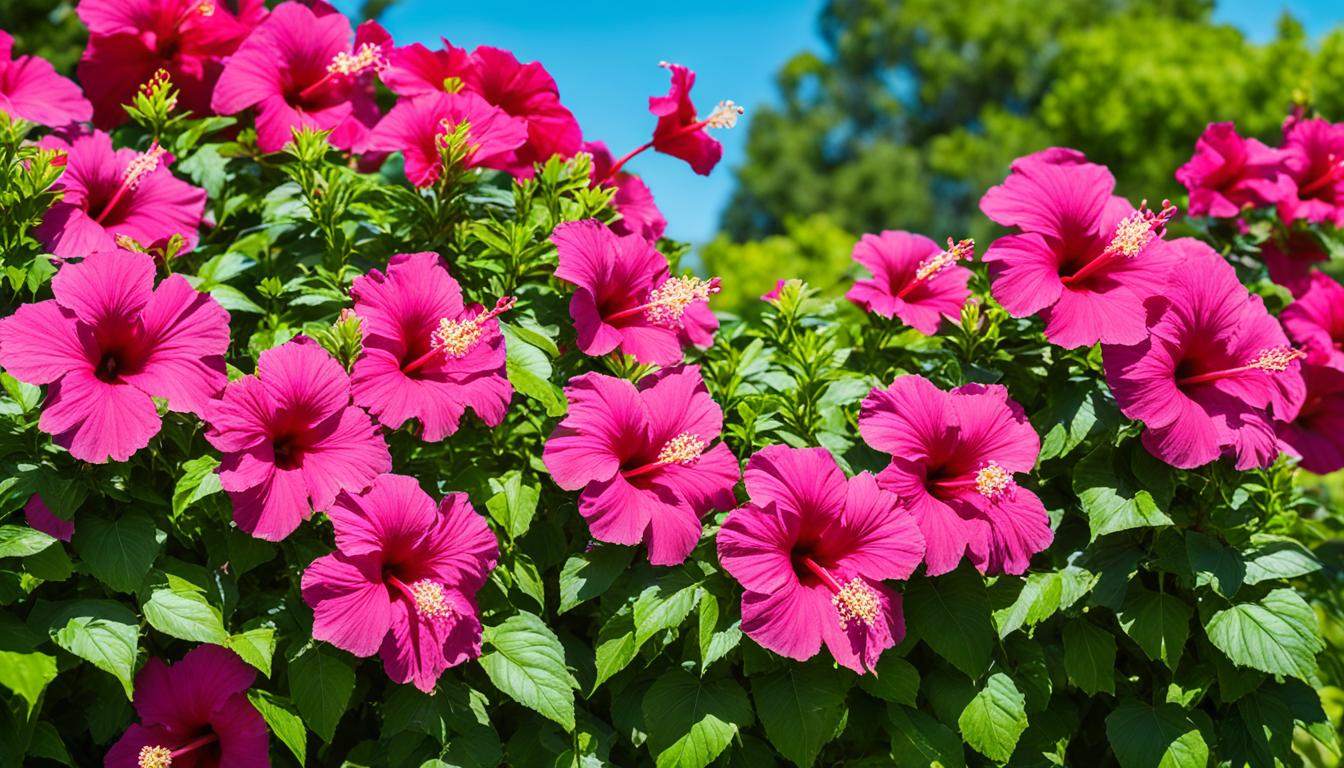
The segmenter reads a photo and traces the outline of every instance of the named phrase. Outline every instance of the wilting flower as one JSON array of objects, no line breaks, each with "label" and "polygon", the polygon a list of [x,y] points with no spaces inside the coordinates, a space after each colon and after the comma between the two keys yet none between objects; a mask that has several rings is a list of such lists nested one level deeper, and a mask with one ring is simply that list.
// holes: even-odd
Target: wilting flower
[{"label": "wilting flower", "polygon": [[526,123],[527,141],[515,151],[511,164],[515,176],[531,178],[535,164],[556,155],[565,158],[573,156],[579,149],[582,133],[572,114],[561,102],[556,82],[539,62],[520,63],[510,51],[482,45],[469,54],[442,39],[442,49],[433,52],[418,43],[396,49],[389,55],[389,65],[382,74],[382,81],[397,94],[417,98],[458,88],[474,93]]},{"label": "wilting flower", "polygon": [[92,107],[76,84],[58,74],[49,62],[37,56],[13,56],[13,37],[0,29],[0,111],[11,117],[54,128],[88,120],[92,114]]},{"label": "wilting flower", "polygon": [[929,238],[908,232],[887,230],[878,235],[865,234],[853,249],[852,258],[870,271],[873,278],[858,280],[846,295],[847,299],[869,312],[888,318],[898,317],[901,321],[927,335],[935,334],[943,317],[956,322],[970,292],[967,286],[972,271],[958,265],[961,260],[973,258],[974,241],[963,240],[954,244],[950,239],[945,250]]},{"label": "wilting flower", "polygon": [[579,347],[586,355],[601,356],[618,349],[644,363],[672,365],[682,361],[684,345],[710,346],[719,323],[707,306],[710,296],[720,291],[718,277],[705,282],[695,277],[671,277],[666,259],[648,241],[637,235],[618,236],[597,220],[585,220],[558,225],[550,239],[557,247],[559,263],[554,276],[577,286],[569,310],[575,323]]},{"label": "wilting flower", "polygon": [[29,527],[62,541],[69,542],[73,535],[75,527],[73,521],[63,519],[52,513],[37,494],[33,494],[24,506],[25,521]]},{"label": "wilting flower", "polygon": [[42,138],[41,147],[67,152],[66,169],[55,187],[63,191],[62,199],[50,208],[33,235],[56,255],[65,258],[85,256],[90,253],[120,248],[117,237],[124,236],[143,246],[180,234],[186,251],[195,246],[206,197],[205,191],[175,177],[167,167],[174,157],[155,142],[145,152],[113,148],[110,135],[98,131],[67,142],[53,135]]},{"label": "wilting flower", "polygon": [[1312,362],[1344,370],[1344,287],[1327,275],[1317,272],[1309,278],[1307,290],[1280,313],[1280,319],[1289,336],[1305,351]]},{"label": "wilting flower", "polygon": [[366,21],[352,34],[349,19],[324,2],[310,7],[297,2],[283,2],[243,42],[218,80],[211,104],[218,114],[234,114],[255,106],[258,147],[265,152],[280,151],[292,138],[292,131],[302,128],[331,131],[330,141],[337,149],[358,149],[380,116],[375,99],[373,73],[386,66],[386,54],[391,48],[391,37],[376,21]]},{"label": "wilting flower", "polygon": [[1259,296],[1249,296],[1230,265],[1206,244],[1186,237],[1168,245],[1182,256],[1162,299],[1154,299],[1154,322],[1149,339],[1132,346],[1107,345],[1102,348],[1107,381],[1124,415],[1144,422],[1143,444],[1154,456],[1178,468],[1195,468],[1227,454],[1235,457],[1237,469],[1269,466],[1278,454],[1272,419],[1291,421],[1296,416],[1305,395],[1299,360],[1303,353],[1290,347],[1279,323],[1265,309]]},{"label": "wilting flower", "polygon": [[50,385],[38,426],[78,459],[94,463],[125,460],[149,443],[162,424],[152,397],[166,398],[170,410],[200,415],[226,382],[224,356],[229,344],[228,314],[211,296],[197,292],[184,278],[175,274],[153,287],[155,266],[149,255],[120,251],[97,252],[77,263],[64,264],[52,279],[54,299],[21,306],[13,316],[0,320],[0,365],[21,382]]},{"label": "wilting flower", "polygon": [[135,678],[134,708],[141,722],[130,725],[105,756],[104,768],[169,768],[173,766],[263,768],[270,766],[267,728],[264,721],[245,694],[257,674],[232,651],[216,645],[198,645],[171,667],[158,658],[151,658]]},{"label": "wilting flower", "polygon": [[1165,201],[1161,210],[1133,209],[1125,199],[1113,195],[1114,178],[1105,167],[1087,162],[1083,154],[1069,149],[1053,148],[1015,160],[1006,182],[990,189],[980,201],[982,212],[1001,225],[1018,228],[1021,233],[996,240],[982,259],[989,265],[993,296],[1016,318],[1040,313],[1046,324],[1045,334],[1052,343],[1068,348],[1091,345],[1097,342],[1135,344],[1146,336],[1144,300],[1161,292],[1174,260],[1161,239],[1167,222],[1176,212]]},{"label": "wilting flower", "polygon": [[302,577],[302,597],[314,611],[313,636],[363,658],[379,652],[387,675],[397,683],[411,682],[426,694],[433,691],[443,670],[480,656],[482,629],[474,598],[498,560],[498,544],[484,519],[475,512],[465,493],[448,494],[437,507],[414,478],[384,473],[362,494],[341,493],[328,513],[335,531],[337,551],[314,560]]},{"label": "wilting flower", "polygon": [[1281,159],[1279,152],[1256,140],[1241,137],[1232,122],[1209,123],[1197,142],[1193,157],[1176,171],[1175,178],[1189,190],[1189,214],[1193,216],[1209,216],[1217,218],[1235,218],[1245,207],[1263,207],[1277,202],[1282,194],[1280,185]]},{"label": "wilting flower", "polygon": [[1039,438],[1020,407],[1001,385],[968,384],[945,392],[920,375],[898,376],[886,390],[873,390],[862,403],[859,430],[868,446],[892,455],[891,463],[878,476],[879,485],[896,494],[917,519],[925,540],[927,573],[934,576],[954,570],[965,555],[981,573],[1021,574],[1028,568],[1031,556],[1047,547],[1054,537],[1043,504],[1034,493],[1016,484],[1015,475],[1032,471],[1039,452]]},{"label": "wilting flower", "polygon": [[1272,281],[1289,289],[1295,297],[1300,297],[1310,286],[1314,265],[1325,261],[1329,258],[1314,235],[1308,231],[1291,232],[1282,237],[1277,235],[1265,241],[1261,246],[1261,257]]},{"label": "wilting flower", "polygon": [[1316,223],[1327,222],[1337,226],[1344,226],[1344,124],[1334,124],[1322,119],[1293,120],[1285,125],[1282,152],[1284,174],[1289,181],[1278,205],[1279,216],[1286,224],[1301,219]]},{"label": "wilting flower", "polygon": [[231,495],[235,520],[240,528],[258,538],[274,541],[287,537],[314,510],[328,510],[340,490],[358,492],[391,467],[390,451],[367,414],[351,404],[349,377],[339,363],[312,340],[302,337],[261,353],[256,374],[230,382],[221,399],[212,402],[206,414],[208,442],[223,453],[219,471],[222,487]]},{"label": "wilting flower", "polygon": [[448,139],[461,124],[467,124],[467,153],[463,161],[465,168],[485,167],[508,171],[514,167],[515,150],[527,140],[526,122],[510,116],[473,93],[440,93],[413,99],[403,99],[383,118],[369,135],[363,149],[379,152],[401,151],[405,159],[405,174],[414,185],[422,187],[432,185],[440,176],[443,164],[442,150],[447,146]]},{"label": "wilting flower", "polygon": [[1296,417],[1290,422],[1279,421],[1276,425],[1280,446],[1285,452],[1300,457],[1302,468],[1317,474],[1327,474],[1344,468],[1344,370],[1308,362],[1303,363],[1302,372],[1306,389],[1306,397]]},{"label": "wilting flower", "polygon": [[616,189],[611,204],[622,217],[611,225],[612,230],[619,235],[636,234],[651,242],[656,242],[665,233],[667,222],[657,207],[650,190],[639,177],[623,172],[611,175],[612,157],[604,142],[590,141],[582,144],[582,151],[588,152],[593,158],[591,177],[593,187],[602,186]]},{"label": "wilting flower", "polygon": [[363,353],[355,364],[352,379],[355,400],[392,430],[413,418],[420,422],[422,439],[434,443],[455,432],[468,406],[489,426],[501,424],[513,391],[505,375],[505,341],[495,317],[512,305],[512,299],[501,300],[493,311],[485,311],[479,306],[465,307],[458,283],[448,273],[435,252],[393,255],[386,273],[373,269],[355,281],[351,291],[363,338]]},{"label": "wilting flower", "polygon": [[636,383],[592,372],[572,379],[565,391],[569,404],[569,414],[559,423],[544,447],[543,461],[559,487],[581,492],[578,506],[595,540],[626,545],[646,544],[652,565],[675,565],[685,560],[701,537],[701,516],[712,509],[727,509],[734,504],[732,489],[739,479],[738,463],[723,442],[710,446],[722,431],[722,411],[707,392],[696,365],[663,370]]},{"label": "wilting flower", "polygon": [[[690,95],[695,79],[695,73],[682,65],[661,62],[660,66],[668,69],[672,77],[667,96],[649,97],[649,111],[658,118],[651,145],[657,151],[686,161],[697,174],[708,175],[721,159],[723,146],[705,131],[710,128],[732,128],[744,110],[731,101],[721,101],[706,119],[699,119]],[[628,157],[618,162],[613,172],[623,165]]]},{"label": "wilting flower", "polygon": [[718,556],[724,568],[744,586],[741,629],[763,647],[792,659],[805,660],[815,655],[824,643],[838,663],[860,674],[874,667],[882,651],[902,641],[904,630],[900,595],[883,583],[886,579],[906,579],[920,563],[925,543],[914,517],[866,471],[847,480],[834,459],[825,448],[798,449],[777,445],[765,447],[749,460],[744,478],[750,502],[730,512],[717,535]]},{"label": "wilting flower", "polygon": [[80,0],[75,11],[90,31],[90,39],[79,64],[78,75],[93,100],[94,118],[98,127],[109,130],[128,119],[123,106],[132,102],[138,88],[163,70],[178,90],[181,105],[198,117],[210,114],[211,93],[223,67],[223,61],[267,15],[262,0],[219,2],[212,0]]}]

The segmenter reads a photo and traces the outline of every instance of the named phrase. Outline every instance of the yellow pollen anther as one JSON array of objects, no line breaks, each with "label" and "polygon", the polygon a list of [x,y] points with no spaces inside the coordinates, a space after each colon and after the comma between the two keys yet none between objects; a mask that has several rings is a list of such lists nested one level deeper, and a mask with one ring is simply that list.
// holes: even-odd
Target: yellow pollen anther
[{"label": "yellow pollen anther", "polygon": [[196,9],[200,15],[207,17],[213,16],[216,10],[216,5],[208,0],[202,1],[204,2],[199,3]]},{"label": "yellow pollen anther", "polygon": [[831,598],[838,612],[841,630],[847,629],[850,622],[857,622],[867,627],[872,627],[880,615],[880,602],[878,592],[860,578],[854,577],[843,585]]},{"label": "yellow pollen anther", "polygon": [[703,281],[696,277],[670,277],[650,292],[645,310],[646,317],[652,323],[670,328],[679,327],[684,313],[694,302],[708,302],[709,298],[721,290],[719,277],[712,278],[708,281]]},{"label": "yellow pollen anther", "polygon": [[706,127],[713,128],[731,129],[735,126],[739,117],[746,111],[742,107],[737,105],[731,100],[725,100],[719,102],[705,122]]},{"label": "yellow pollen anther", "polygon": [[123,173],[123,185],[128,189],[133,189],[137,187],[143,178],[157,169],[162,157],[168,152],[155,141],[148,150],[132,159]]},{"label": "yellow pollen anther", "polygon": [[386,67],[387,63],[380,46],[372,43],[364,43],[352,54],[344,52],[338,52],[333,58],[327,69],[329,73],[339,75],[357,75],[369,69],[381,70]]},{"label": "yellow pollen anther", "polygon": [[482,340],[484,324],[511,308],[517,302],[512,296],[499,299],[494,309],[463,320],[440,318],[438,327],[431,335],[431,348],[449,358],[461,359]]},{"label": "yellow pollen anther", "polygon": [[1148,209],[1145,199],[1136,211],[1127,216],[1117,225],[1114,235],[1106,249],[1107,252],[1129,258],[1136,256],[1154,239],[1161,236],[1167,223],[1176,214],[1176,209],[1168,200],[1164,200],[1162,209],[1158,213]]},{"label": "yellow pollen anther", "polygon": [[1291,362],[1297,359],[1307,357],[1303,351],[1285,345],[1262,349],[1253,360],[1248,363],[1248,367],[1271,373],[1280,373],[1287,370]]},{"label": "yellow pollen anther", "polygon": [[142,747],[138,755],[138,768],[170,768],[172,761],[172,752],[165,747],[156,745]]},{"label": "yellow pollen anther", "polygon": [[691,465],[698,461],[706,446],[705,441],[690,432],[683,432],[670,439],[661,449],[657,459],[659,464],[672,464]]},{"label": "yellow pollen anther", "polygon": [[421,579],[410,585],[410,589],[414,598],[416,610],[421,616],[436,621],[449,619],[456,613],[456,609],[448,598],[445,590],[442,585],[434,581]]},{"label": "yellow pollen anther", "polygon": [[917,266],[915,277],[915,281],[924,281],[950,268],[963,258],[969,260],[974,258],[974,240],[969,238],[955,242],[949,237],[947,243],[947,249],[939,253],[924,259]]},{"label": "yellow pollen anther", "polygon": [[1016,486],[1011,473],[1005,469],[995,461],[990,461],[977,471],[975,478],[976,490],[983,496],[992,501],[998,501],[1011,493]]}]

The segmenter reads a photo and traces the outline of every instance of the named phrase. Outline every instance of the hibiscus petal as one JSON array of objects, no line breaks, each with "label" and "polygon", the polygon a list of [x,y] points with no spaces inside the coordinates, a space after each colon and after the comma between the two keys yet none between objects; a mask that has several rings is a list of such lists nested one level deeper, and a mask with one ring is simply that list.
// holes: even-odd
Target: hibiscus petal
[{"label": "hibiscus petal", "polygon": [[439,519],[432,499],[421,487],[415,478],[391,473],[378,476],[363,494],[340,493],[326,513],[333,523],[338,550],[348,555],[372,554],[385,551],[404,552],[423,537]]},{"label": "hibiscus petal", "polygon": [[1037,232],[1000,238],[992,243],[982,259],[989,266],[992,294],[1014,317],[1028,317],[1053,304],[1064,290],[1059,271],[1062,255]]},{"label": "hibiscus petal", "polygon": [[285,470],[274,468],[265,482],[249,489],[229,492],[233,505],[234,519],[239,528],[257,538],[272,541],[280,541],[294,531],[312,512],[302,470]]},{"label": "hibiscus petal", "polygon": [[433,530],[421,543],[420,565],[435,579],[461,592],[472,594],[482,586],[498,561],[499,549],[497,538],[484,517],[475,511],[466,494],[454,493],[446,495],[439,505]]},{"label": "hibiscus petal", "polygon": [[385,441],[368,415],[358,407],[348,407],[316,429],[318,435],[303,451],[302,472],[313,502],[313,509],[327,510],[341,490],[356,491],[364,489],[380,474],[389,471],[392,467],[390,451]]},{"label": "hibiscus petal", "polygon": [[269,736],[265,721],[244,694],[231,697],[215,712],[210,721],[212,731],[219,735],[219,765],[231,768],[270,768],[269,749]]},{"label": "hibiscus petal", "polygon": [[873,389],[862,403],[858,429],[865,442],[874,449],[915,461],[928,458],[939,450],[938,446],[952,443],[955,430],[955,418],[952,414],[950,396],[920,375],[897,376],[887,389]]},{"label": "hibiscus petal", "polygon": [[685,503],[670,490],[656,487],[645,489],[637,488],[618,473],[611,480],[590,483],[579,496],[579,511],[587,522],[592,536],[597,540],[615,544],[634,545],[641,543],[650,520],[654,515],[669,514],[668,510]]},{"label": "hibiscus petal", "polygon": [[641,445],[647,442],[647,409],[635,386],[626,380],[595,374],[585,374],[572,379],[565,390],[570,412],[548,439],[543,450],[543,461],[558,486],[566,490],[580,490],[592,481],[607,481],[620,470],[621,459],[620,452],[632,445]]},{"label": "hibiscus petal", "polygon": [[0,320],[0,366],[17,379],[32,384],[50,384],[68,372],[80,369],[92,371],[95,349],[90,335],[80,336],[73,313],[61,309],[53,299],[36,303],[20,305],[14,315]]},{"label": "hibiscus petal", "polygon": [[833,562],[846,572],[859,574],[875,580],[908,578],[918,566],[924,555],[925,543],[916,518],[901,505],[895,495],[880,489],[873,475],[864,471],[849,480],[844,515],[839,525],[831,528],[833,540],[823,540],[823,559],[834,550]]},{"label": "hibiscus petal", "polygon": [[876,593],[879,608],[875,620],[870,624],[855,620],[847,621],[845,627],[840,627],[838,610],[832,605],[833,618],[822,623],[824,642],[837,663],[859,674],[873,670],[882,652],[898,643],[904,636],[905,632],[900,595],[882,584],[864,578],[865,583]]},{"label": "hibiscus petal", "polygon": [[377,555],[353,556],[338,552],[315,559],[305,571],[302,578],[302,597],[313,610],[313,637],[361,657],[371,656],[381,648],[390,628],[392,619],[391,597],[382,577],[382,562]]},{"label": "hibiscus petal", "polygon": [[91,254],[81,262],[64,265],[52,279],[52,289],[57,302],[63,307],[74,312],[82,322],[94,327],[107,323],[131,323],[152,297],[155,268],[150,255],[117,250]]},{"label": "hibiscus petal", "polygon": [[796,514],[805,522],[815,520],[815,524],[823,527],[829,522],[839,518],[843,510],[847,491],[847,481],[833,456],[824,448],[793,449],[782,445],[772,445],[764,448],[751,457],[746,468],[745,479],[748,494],[755,504],[773,502],[781,508]]},{"label": "hibiscus petal", "polygon": [[161,420],[150,396],[130,385],[108,383],[100,380],[87,371],[71,371],[49,388],[47,400],[39,421],[39,428],[53,436],[55,442],[69,449],[73,457],[92,463],[103,463],[109,460],[125,461],[146,445],[161,427]]},{"label": "hibiscus petal", "polygon": [[197,292],[179,275],[173,275],[161,282],[140,316],[145,335],[144,343],[150,352],[141,370],[123,375],[124,380],[155,396],[166,398],[171,409],[202,415],[208,403],[228,384],[223,360],[229,344],[229,314],[210,295]]},{"label": "hibiscus petal", "polygon": [[276,410],[286,412],[313,424],[323,421],[346,408],[350,401],[349,379],[343,367],[325,349],[303,338],[261,352],[256,373]]},{"label": "hibiscus petal", "polygon": [[801,523],[796,512],[770,504],[762,506],[747,504],[730,512],[716,536],[718,556],[723,567],[749,592],[772,594],[784,589],[787,584],[798,582],[790,556],[797,539]]},{"label": "hibiscus petal", "polygon": [[743,594],[741,609],[742,617],[741,630],[763,647],[791,659],[804,661],[816,655],[822,644],[825,623],[835,621],[835,610],[823,589],[804,588],[795,580],[770,593],[747,591]]}]

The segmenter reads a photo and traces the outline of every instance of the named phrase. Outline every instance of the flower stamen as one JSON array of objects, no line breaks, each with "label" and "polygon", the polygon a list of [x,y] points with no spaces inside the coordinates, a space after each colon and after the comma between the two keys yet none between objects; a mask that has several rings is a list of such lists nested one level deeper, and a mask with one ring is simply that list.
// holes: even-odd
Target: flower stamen
[{"label": "flower stamen", "polygon": [[416,609],[418,614],[432,621],[444,621],[452,618],[456,613],[456,609],[449,599],[443,586],[437,582],[426,579],[421,579],[411,584],[410,589]]},{"label": "flower stamen", "polygon": [[1148,208],[1147,200],[1143,200],[1138,208],[1119,222],[1110,241],[1101,253],[1072,274],[1062,276],[1060,281],[1067,285],[1082,281],[1118,258],[1131,259],[1136,257],[1155,240],[1160,239],[1165,233],[1167,223],[1177,214],[1177,208],[1164,198],[1161,210],[1155,212]]},{"label": "flower stamen", "polygon": [[157,170],[167,150],[154,141],[146,151],[137,155],[129,162],[122,175],[122,181],[112,196],[94,219],[99,225],[114,210],[125,195],[138,187],[145,177]]},{"label": "flower stamen", "polygon": [[172,752],[167,748],[159,745],[147,746],[141,748],[138,755],[138,768],[170,768],[172,761]]},{"label": "flower stamen", "polygon": [[840,628],[844,631],[852,621],[867,627],[872,627],[876,622],[880,614],[880,602],[878,592],[860,578],[854,577],[847,582],[832,597],[832,602],[838,612]]},{"label": "flower stamen", "polygon": [[711,296],[721,292],[721,281],[717,276],[706,281],[694,276],[686,277],[669,277],[658,286],[650,291],[646,303],[614,313],[606,318],[608,323],[641,314],[652,324],[671,329],[681,328],[683,315],[692,304],[699,302],[708,302]]},{"label": "flower stamen", "polygon": [[917,266],[913,279],[897,293],[897,298],[903,299],[916,288],[939,274],[951,268],[963,259],[970,260],[974,258],[974,239],[966,238],[955,242],[949,236],[946,249],[921,260]]},{"label": "flower stamen", "polygon": [[1270,374],[1276,374],[1286,372],[1292,362],[1307,356],[1304,351],[1285,345],[1263,348],[1245,364],[1240,366],[1188,376],[1176,380],[1176,386],[1206,383],[1236,376],[1245,373],[1258,371]]},{"label": "flower stamen", "polygon": [[327,67],[328,74],[350,76],[357,75],[371,69],[380,71],[386,68],[388,63],[382,52],[382,48],[375,43],[363,43],[353,54],[342,51],[337,53]]},{"label": "flower stamen", "polygon": [[1010,497],[1015,493],[1016,484],[1011,473],[995,461],[991,460],[983,465],[977,472],[975,478],[975,484],[977,492],[990,501],[997,502]]},{"label": "flower stamen", "polygon": [[704,123],[703,127],[721,129],[731,129],[735,126],[740,116],[745,112],[744,108],[736,104],[731,100],[722,100],[716,106]]},{"label": "flower stamen", "polygon": [[705,441],[694,434],[689,432],[682,432],[671,439],[665,444],[658,455],[657,461],[661,464],[670,464],[691,465],[696,463],[701,456],[706,445]]},{"label": "flower stamen", "polygon": [[440,318],[437,327],[430,335],[430,350],[403,368],[403,372],[409,374],[417,370],[430,361],[436,358],[459,360],[463,358],[483,340],[485,324],[512,308],[516,303],[516,298],[510,296],[500,297],[493,309],[465,319]]}]

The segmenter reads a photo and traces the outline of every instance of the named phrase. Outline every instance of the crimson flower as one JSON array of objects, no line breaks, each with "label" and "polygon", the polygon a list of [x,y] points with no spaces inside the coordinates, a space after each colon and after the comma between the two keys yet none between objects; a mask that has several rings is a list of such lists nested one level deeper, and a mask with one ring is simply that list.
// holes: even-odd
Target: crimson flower
[{"label": "crimson flower", "polygon": [[0,111],[11,117],[54,128],[89,120],[92,114],[92,108],[77,84],[56,73],[50,62],[35,56],[13,57],[13,37],[0,29]]}]

